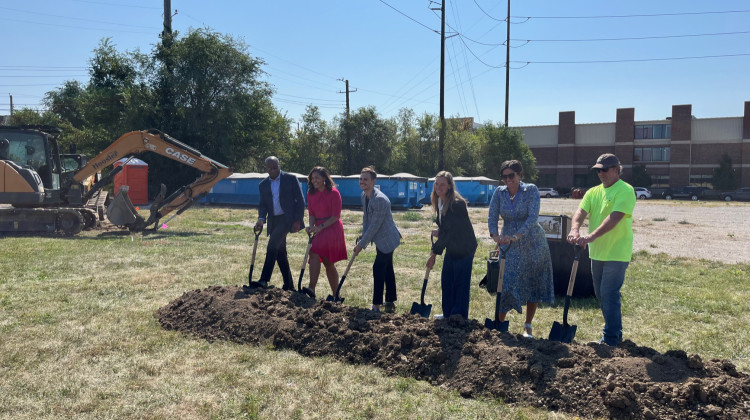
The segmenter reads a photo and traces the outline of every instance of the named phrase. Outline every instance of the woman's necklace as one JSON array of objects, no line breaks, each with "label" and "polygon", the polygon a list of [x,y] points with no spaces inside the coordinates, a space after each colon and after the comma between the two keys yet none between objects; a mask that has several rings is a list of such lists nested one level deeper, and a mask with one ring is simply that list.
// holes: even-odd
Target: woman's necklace
[{"label": "woman's necklace", "polygon": [[514,200],[516,196],[518,191],[514,194],[510,195],[510,191],[508,191],[509,193],[509,197],[512,202]]}]

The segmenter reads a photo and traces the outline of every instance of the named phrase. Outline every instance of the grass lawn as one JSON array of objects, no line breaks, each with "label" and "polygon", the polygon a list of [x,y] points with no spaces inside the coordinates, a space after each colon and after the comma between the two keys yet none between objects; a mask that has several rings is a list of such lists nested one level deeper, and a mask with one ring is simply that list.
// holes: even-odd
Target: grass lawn
[{"label": "grass lawn", "polygon": [[[0,411],[0,418],[183,418],[488,418],[533,419],[568,418],[560,414],[506,405],[500,400],[462,399],[456,392],[408,378],[390,377],[370,366],[350,366],[328,358],[308,359],[288,351],[223,342],[212,343],[162,329],[154,317],[154,312],[186,291],[214,285],[237,285],[246,283],[253,241],[252,226],[257,216],[256,209],[196,207],[175,218],[166,230],[144,235],[115,232],[88,231],[71,238],[25,236],[0,239]],[[624,338],[658,350],[681,349],[705,358],[728,358],[744,371],[749,371],[750,264],[732,265],[637,252],[629,268],[623,292]],[[405,240],[395,253],[399,312],[406,312],[419,297],[432,226],[429,209],[394,213]],[[356,259],[341,293],[349,306],[369,307],[372,287],[371,268],[375,252],[369,248]],[[595,299],[576,299],[571,307],[570,322],[578,325],[577,342],[598,339],[603,321]],[[494,299],[476,285],[484,273],[486,256],[493,244],[483,238],[475,258],[470,316],[482,320],[494,311]],[[554,307],[540,307],[534,322],[536,336],[545,337],[554,321],[562,321],[562,297]],[[296,281],[308,237],[300,233],[289,236],[290,261]],[[433,305],[433,313],[440,313],[439,258],[424,300]],[[361,212],[345,211],[343,215],[348,245],[352,245],[361,225]],[[255,266],[255,280],[260,275],[267,237],[262,234]],[[522,332],[523,315],[512,313],[509,317],[512,333]],[[486,209],[470,210],[477,227],[486,222]],[[324,277],[318,282],[318,297],[330,294]],[[280,288],[281,279],[277,269],[271,283]]]}]

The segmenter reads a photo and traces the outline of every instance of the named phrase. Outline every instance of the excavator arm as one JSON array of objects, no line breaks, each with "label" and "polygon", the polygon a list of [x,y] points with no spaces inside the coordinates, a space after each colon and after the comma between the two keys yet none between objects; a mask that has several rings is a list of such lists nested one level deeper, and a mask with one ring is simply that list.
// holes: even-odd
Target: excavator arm
[{"label": "excavator arm", "polygon": [[[192,183],[182,187],[165,199],[165,186],[151,206],[149,219],[145,219],[139,215],[130,201],[125,188],[116,193],[115,198],[107,209],[107,216],[113,224],[126,226],[133,231],[142,231],[152,224],[156,225],[159,219],[174,211],[179,214],[201,198],[219,181],[231,175],[232,171],[224,165],[204,156],[197,150],[163,133],[146,131],[132,131],[122,136],[84,166],[73,177],[76,182],[81,182],[88,177],[124,157],[145,152],[153,152],[174,160],[203,172],[201,176]],[[122,169],[123,165],[114,169],[107,178],[102,180],[88,192],[92,194],[112,179],[114,175]]]}]

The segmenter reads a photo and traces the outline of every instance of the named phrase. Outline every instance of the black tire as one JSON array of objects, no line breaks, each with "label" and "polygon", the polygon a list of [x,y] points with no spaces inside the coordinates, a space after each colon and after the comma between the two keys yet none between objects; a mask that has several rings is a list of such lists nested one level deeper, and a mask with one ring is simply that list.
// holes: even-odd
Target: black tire
[{"label": "black tire", "polygon": [[84,229],[87,230],[94,229],[92,228],[96,227],[97,222],[97,218],[94,212],[93,211],[81,210],[81,212],[84,222]]},{"label": "black tire", "polygon": [[726,195],[724,198],[724,200],[728,202],[732,201],[732,199],[731,195]]},{"label": "black tire", "polygon": [[546,193],[545,198],[551,198],[551,194],[547,194]]},{"label": "black tire", "polygon": [[645,200],[647,197],[644,195],[640,195],[638,198],[642,200]]},{"label": "black tire", "polygon": [[698,201],[699,197],[696,195],[692,195],[691,198],[692,201]]},{"label": "black tire", "polygon": [[672,195],[668,194],[666,196],[665,194],[665,198],[666,200],[670,200],[672,199]]},{"label": "black tire", "polygon": [[66,235],[70,236],[74,235],[78,233],[83,229],[84,225],[84,221],[83,217],[79,212],[74,210],[64,211],[59,213],[57,219],[57,225],[58,229]]}]

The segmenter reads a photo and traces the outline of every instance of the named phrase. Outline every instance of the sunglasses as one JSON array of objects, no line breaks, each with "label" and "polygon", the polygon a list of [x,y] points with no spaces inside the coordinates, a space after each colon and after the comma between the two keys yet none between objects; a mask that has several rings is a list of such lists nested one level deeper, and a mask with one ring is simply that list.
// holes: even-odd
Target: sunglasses
[{"label": "sunglasses", "polygon": [[511,180],[515,178],[516,174],[514,171],[513,173],[505,174],[501,174],[501,179],[504,180],[508,179]]},{"label": "sunglasses", "polygon": [[599,173],[604,173],[608,172],[611,167],[606,167],[608,168],[595,168],[596,172]]}]

